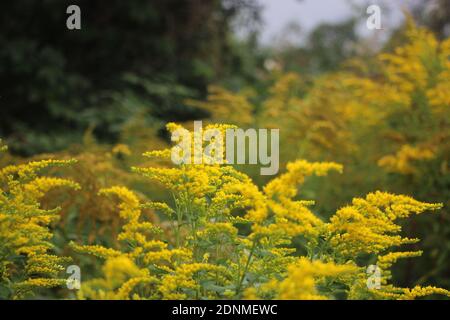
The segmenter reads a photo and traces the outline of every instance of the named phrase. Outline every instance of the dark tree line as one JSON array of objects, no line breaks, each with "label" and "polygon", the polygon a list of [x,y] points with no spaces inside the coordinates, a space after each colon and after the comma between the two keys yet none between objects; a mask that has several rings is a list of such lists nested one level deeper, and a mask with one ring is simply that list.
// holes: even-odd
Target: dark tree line
[{"label": "dark tree line", "polygon": [[[0,17],[0,136],[7,139],[13,150],[20,153],[31,153],[55,150],[77,139],[88,126],[95,126],[95,133],[100,139],[114,140],[121,123],[132,114],[146,109],[151,114],[160,118],[174,120],[191,116],[194,111],[182,106],[184,97],[202,97],[205,93],[207,84],[229,72],[233,59],[230,44],[230,25],[233,18],[241,12],[253,13],[250,17],[257,19],[258,6],[251,0],[163,0],[137,0],[133,1],[113,0],[44,0],[40,1],[16,0],[3,3]],[[67,30],[66,25],[66,7],[76,3],[81,9],[82,30]],[[123,106],[123,101],[134,101],[134,103]]]}]

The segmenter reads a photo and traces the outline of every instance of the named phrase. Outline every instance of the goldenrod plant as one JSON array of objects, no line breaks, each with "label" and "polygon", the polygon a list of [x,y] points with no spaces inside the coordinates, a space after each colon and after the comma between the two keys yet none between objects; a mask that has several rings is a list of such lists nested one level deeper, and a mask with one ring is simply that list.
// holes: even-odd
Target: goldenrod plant
[{"label": "goldenrod plant", "polygon": [[[450,39],[439,41],[428,31],[409,22],[404,32],[406,40],[395,48],[364,60],[356,58],[331,72],[311,76],[277,69],[254,87],[235,92],[217,84],[209,86],[206,101],[188,100],[186,104],[208,117],[202,130],[191,133],[193,121],[167,124],[167,130],[162,130],[163,120],[149,120],[141,113],[119,128],[113,145],[96,143],[92,126],[87,131],[82,144],[69,146],[57,153],[36,155],[30,160],[7,154],[6,147],[1,147],[0,176],[0,299],[49,298],[87,299],[412,299],[449,298],[450,180]],[[226,137],[226,129],[237,128],[280,129],[280,172],[273,176],[263,176],[251,165],[212,161],[221,149],[205,154],[194,151],[203,143]],[[176,148],[169,149],[169,135],[184,132],[192,139],[189,162],[182,162]],[[81,289],[69,291],[66,270],[69,262],[81,270]],[[205,138],[208,129],[218,130],[221,136]]]},{"label": "goldenrod plant", "polygon": [[[113,213],[114,205],[110,200],[98,195],[99,190],[110,185],[121,183],[126,186],[139,182],[139,177],[130,173],[128,168],[131,162],[132,155],[129,147],[124,144],[118,144],[111,146],[100,145],[94,140],[86,137],[84,143],[70,148],[61,152],[50,155],[59,159],[66,159],[77,158],[77,163],[61,168],[52,169],[50,173],[56,173],[77,181],[81,185],[81,190],[72,190],[60,189],[56,190],[49,196],[44,197],[41,202],[49,206],[57,205],[61,207],[57,230],[59,238],[65,239],[65,241],[77,239],[86,239],[90,244],[101,238],[108,242],[116,238],[121,222],[119,217]],[[40,155],[33,158],[38,161],[48,155]],[[61,247],[66,244],[60,243]]]},{"label": "goldenrod plant", "polygon": [[[438,215],[431,217],[419,217],[412,222],[401,221],[406,233],[418,233],[425,238],[426,255],[414,263],[408,262],[409,273],[403,272],[402,283],[412,282],[415,277],[420,277],[419,283],[430,281],[450,285],[448,268],[450,253],[446,239],[450,238],[449,186],[450,168],[450,81],[450,39],[439,40],[427,29],[417,26],[409,19],[402,33],[405,40],[390,51],[378,54],[373,57],[357,58],[348,61],[336,71],[322,74],[311,79],[304,75],[292,72],[285,73],[275,72],[273,84],[252,101],[263,101],[253,105],[254,125],[263,128],[280,128],[280,166],[299,158],[311,161],[334,161],[344,165],[346,175],[334,175],[324,184],[312,179],[304,188],[305,194],[318,200],[316,211],[326,218],[338,208],[350,202],[354,196],[361,197],[375,189],[410,195],[422,201],[440,202],[445,205]],[[215,108],[222,110],[227,104],[218,107],[217,103],[226,99],[217,99],[217,90],[208,109]],[[248,169],[244,169],[260,186],[267,182]],[[237,115],[228,118],[221,112],[220,122],[233,123]]]},{"label": "goldenrod plant", "polygon": [[[310,208],[315,203],[310,200],[298,200],[298,189],[309,175],[324,176],[332,171],[342,172],[342,166],[332,162],[310,162],[298,160],[288,164],[286,172],[275,178],[260,190],[249,177],[227,164],[182,164],[178,166],[134,167],[134,171],[165,187],[172,197],[172,201],[140,203],[135,193],[124,187],[117,186],[101,190],[102,195],[119,197],[119,214],[125,222],[118,237],[122,244],[119,248],[71,243],[73,250],[103,259],[102,276],[83,283],[77,297],[85,299],[233,299],[252,298],[275,299],[409,299],[436,294],[450,296],[450,291],[432,286],[408,288],[397,287],[391,283],[390,267],[399,259],[421,255],[420,251],[398,251],[397,247],[419,241],[400,236],[401,227],[396,222],[411,215],[440,209],[442,205],[417,201],[410,197],[377,191],[353,200],[351,204],[338,210],[328,222],[317,217]],[[163,236],[160,227],[142,218],[141,208],[150,208],[166,216],[172,226],[172,236]],[[380,274],[380,287],[373,287],[368,284],[367,265],[359,262],[359,257],[370,255]],[[170,157],[171,149],[145,153],[150,157]],[[305,255],[293,246],[293,239],[304,238]],[[178,125],[168,124],[169,131],[179,129]],[[221,130],[227,126],[213,126]]]},{"label": "goldenrod plant", "polygon": [[[59,167],[73,164],[76,160],[42,160],[16,165],[11,165],[0,169],[0,183],[1,187],[0,202],[0,298],[10,298],[17,299],[26,297],[41,288],[48,288],[65,285],[66,281],[60,274],[65,268],[64,266],[71,258],[56,255],[53,249],[51,223],[57,220],[59,208],[45,209],[41,207],[40,200],[49,190],[60,187],[78,189],[79,185],[73,181],[61,178],[40,176],[39,171],[49,167]],[[6,147],[2,146],[1,151],[6,151]]]}]

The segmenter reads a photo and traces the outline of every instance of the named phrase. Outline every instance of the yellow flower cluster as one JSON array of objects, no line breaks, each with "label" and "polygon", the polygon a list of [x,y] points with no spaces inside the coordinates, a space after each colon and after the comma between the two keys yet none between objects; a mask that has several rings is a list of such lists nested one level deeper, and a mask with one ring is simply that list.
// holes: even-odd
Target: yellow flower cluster
[{"label": "yellow flower cluster", "polygon": [[[192,264],[193,254],[192,248],[174,247],[169,248],[168,244],[164,242],[150,237],[159,233],[159,229],[150,223],[140,220],[141,214],[139,200],[134,193],[123,187],[113,187],[100,192],[105,195],[114,194],[121,198],[120,209],[120,215],[126,222],[122,228],[122,232],[118,235],[118,239],[127,245],[120,251],[96,245],[87,245],[81,246],[72,243],[72,248],[81,253],[86,253],[106,259],[103,271],[105,277],[84,282],[79,294],[79,298],[102,299],[137,299],[162,298],[166,299],[187,297],[182,290],[192,290],[198,287],[198,283],[192,279],[195,275],[210,274],[214,271],[215,278],[217,273],[226,269],[204,263]],[[168,206],[160,203],[151,203],[143,206],[149,205],[154,208],[166,211],[171,210]],[[138,286],[140,290],[135,290]]]},{"label": "yellow flower cluster", "polygon": [[173,300],[176,299],[186,299],[190,297],[198,299],[202,297],[211,298],[216,298],[212,295],[208,296],[208,290],[201,290],[203,289],[200,284],[202,280],[214,279],[214,278],[222,280],[223,277],[228,273],[225,266],[221,266],[204,263],[190,263],[184,264],[176,268],[173,273],[163,276],[159,289],[163,299]]},{"label": "yellow flower cluster", "polygon": [[[253,229],[256,234],[265,234],[273,237],[273,234],[277,232],[294,237],[300,234],[309,238],[318,237],[320,226],[324,223],[308,209],[308,206],[314,202],[292,200],[298,194],[298,186],[302,184],[307,176],[315,175],[320,176],[326,175],[328,171],[334,170],[341,172],[343,167],[335,163],[310,163],[304,160],[298,160],[287,165],[287,172],[269,182],[263,189],[263,196],[265,200],[265,208],[261,208],[261,203],[259,206],[258,215],[254,225]],[[270,219],[269,213],[273,214],[274,223],[266,224]],[[255,218],[254,211],[249,211],[249,218]]]},{"label": "yellow flower cluster", "polygon": [[366,199],[358,198],[353,199],[352,205],[338,210],[327,225],[327,239],[332,246],[337,249],[339,253],[346,257],[355,257],[364,253],[378,253],[388,249],[402,244],[415,243],[419,239],[402,238],[399,234],[401,227],[394,222],[400,218],[405,218],[414,213],[419,214],[427,210],[437,210],[443,206],[440,204],[430,204],[417,201],[407,196],[397,195],[381,192],[377,192],[367,195]]},{"label": "yellow flower cluster", "polygon": [[247,290],[246,297],[250,299],[259,298],[272,298],[284,300],[323,300],[331,297],[319,293],[317,289],[318,285],[325,286],[330,278],[334,281],[341,281],[345,282],[352,278],[354,274],[358,272],[359,268],[355,265],[351,264],[343,265],[338,265],[331,262],[326,263],[319,261],[311,261],[303,257],[287,267],[287,274],[282,280],[272,280],[262,286],[262,288],[251,288]]},{"label": "yellow flower cluster", "polygon": [[26,164],[8,166],[0,170],[0,184],[1,188],[0,199],[0,286],[9,290],[5,297],[18,298],[25,297],[37,288],[45,288],[63,285],[66,281],[58,278],[59,273],[64,270],[64,266],[70,259],[53,255],[48,252],[54,248],[51,240],[53,235],[49,227],[51,223],[58,219],[58,208],[47,210],[42,208],[39,200],[51,189],[63,187],[67,188],[78,189],[79,185],[67,179],[38,176],[38,172],[45,168],[53,166],[64,166],[73,164],[74,160],[46,160],[30,162]]},{"label": "yellow flower cluster", "polygon": [[[212,121],[280,128],[283,144],[289,147],[280,150],[286,170],[261,188],[246,174],[227,164],[208,164],[211,159],[194,151],[204,140],[204,132],[211,128],[223,133],[234,125],[210,124],[199,133],[189,132],[192,128],[173,123],[167,125],[168,131],[189,135],[192,165],[173,166],[168,160],[173,156],[171,149],[156,150],[143,153],[149,159],[141,166],[132,168],[141,183],[149,178],[153,183],[138,194],[123,186],[105,187],[122,183],[132,186],[127,160],[133,154],[127,144],[77,154],[80,163],[72,170],[87,191],[63,208],[64,216],[77,222],[80,235],[92,226],[85,246],[73,241],[70,245],[74,251],[103,259],[100,277],[84,280],[77,297],[83,299],[221,299],[226,298],[311,299],[413,299],[437,294],[450,296],[449,290],[430,286],[403,288],[393,285],[391,268],[399,259],[418,257],[423,251],[396,251],[400,245],[415,243],[419,240],[403,237],[399,220],[428,211],[440,209],[443,205],[418,201],[408,196],[378,191],[351,200],[353,195],[376,190],[393,176],[401,187],[393,190],[405,190],[431,202],[442,202],[449,173],[450,153],[450,39],[440,42],[429,32],[410,24],[407,31],[407,43],[369,63],[356,60],[347,63],[355,68],[319,76],[309,83],[294,73],[276,75],[266,100],[257,105],[251,105],[250,92],[235,93],[219,87],[210,87],[207,102],[191,101],[187,103],[210,113]],[[40,176],[39,171],[49,167],[63,167],[73,164],[75,160],[41,160],[0,168],[0,298],[21,298],[37,289],[62,285],[66,281],[58,277],[68,259],[53,253],[51,224],[58,219],[58,208],[50,210],[46,193],[55,188],[79,189],[79,185],[68,179]],[[308,195],[321,201],[302,200],[299,194],[309,176],[323,176],[330,173],[329,184],[307,185]],[[152,202],[142,199],[161,184],[171,197],[154,195]],[[373,275],[367,270],[377,270],[380,288],[371,288],[367,282]],[[165,149],[166,144],[147,136],[149,129],[140,142],[140,148],[146,141]],[[114,210],[115,202],[108,200],[108,196],[119,197],[118,214]],[[419,184],[424,181],[430,184],[430,192]],[[85,144],[95,145],[87,134]],[[97,237],[100,232],[107,233],[110,238]],[[161,222],[147,214],[161,215]]]},{"label": "yellow flower cluster", "polygon": [[431,286],[424,287],[418,286],[417,286],[412,289],[404,289],[403,296],[400,297],[400,299],[410,300],[414,299],[418,297],[423,297],[435,294],[440,295],[444,295],[448,297],[450,297],[450,291],[444,289]]},{"label": "yellow flower cluster", "polygon": [[101,299],[114,300],[139,299],[139,295],[134,291],[138,289],[145,290],[139,287],[153,286],[157,279],[149,275],[148,270],[138,268],[131,259],[125,256],[120,256],[107,259],[102,269],[105,278],[94,279],[83,283],[82,288],[77,295],[81,299]]},{"label": "yellow flower cluster", "polygon": [[429,149],[420,148],[407,145],[403,145],[399,151],[397,151],[395,155],[390,155],[382,157],[378,162],[379,165],[386,168],[388,170],[394,172],[398,172],[404,174],[412,174],[417,172],[416,166],[415,162],[433,159],[436,155]]},{"label": "yellow flower cluster", "polygon": [[[329,222],[322,220],[309,208],[314,202],[297,199],[299,186],[311,175],[323,176],[332,171],[342,172],[342,166],[332,162],[317,163],[298,160],[288,164],[286,172],[270,181],[261,191],[248,176],[227,165],[182,165],[174,167],[139,167],[132,170],[164,185],[173,196],[173,203],[149,202],[141,204],[136,194],[125,187],[114,187],[100,191],[105,195],[115,194],[120,200],[120,217],[125,221],[118,239],[123,244],[119,249],[91,246],[72,245],[74,249],[106,259],[102,277],[83,283],[79,297],[98,299],[200,299],[243,298],[312,299],[370,298],[405,299],[436,293],[447,294],[444,289],[417,288],[410,290],[391,285],[391,267],[398,259],[419,256],[421,252],[390,252],[393,247],[418,241],[400,236],[401,227],[395,223],[398,219],[429,210],[439,209],[442,205],[420,202],[410,197],[382,192],[369,193],[365,198],[354,198],[351,205],[339,209]],[[380,290],[367,288],[366,266],[358,265],[357,260],[365,255],[372,255],[382,272],[380,282],[382,286]],[[159,228],[145,220],[141,212],[141,208],[150,208],[165,215],[170,225],[168,237],[164,238]],[[299,258],[291,242],[299,237],[306,240],[303,245],[307,255]],[[151,156],[166,156],[166,152],[152,152]],[[181,127],[171,123],[172,129]]]}]

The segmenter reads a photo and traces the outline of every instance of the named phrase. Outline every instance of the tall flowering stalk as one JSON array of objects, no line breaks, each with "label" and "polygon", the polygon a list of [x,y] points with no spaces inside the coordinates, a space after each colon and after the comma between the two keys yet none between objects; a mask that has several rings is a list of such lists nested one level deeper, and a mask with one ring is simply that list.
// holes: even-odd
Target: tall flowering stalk
[{"label": "tall flowering stalk", "polygon": [[[66,284],[64,279],[59,278],[59,273],[64,270],[63,265],[68,262],[70,258],[57,256],[52,252],[53,246],[51,242],[52,235],[50,224],[59,218],[58,213],[59,208],[51,209],[42,209],[39,201],[50,189],[62,187],[78,189],[79,185],[67,179],[39,176],[38,172],[48,167],[57,166],[64,166],[72,164],[75,160],[44,160],[18,165],[13,165],[0,169],[0,184],[1,188],[0,199],[0,298],[23,298],[40,288],[49,288]],[[2,151],[6,151],[6,147],[2,147]]]}]

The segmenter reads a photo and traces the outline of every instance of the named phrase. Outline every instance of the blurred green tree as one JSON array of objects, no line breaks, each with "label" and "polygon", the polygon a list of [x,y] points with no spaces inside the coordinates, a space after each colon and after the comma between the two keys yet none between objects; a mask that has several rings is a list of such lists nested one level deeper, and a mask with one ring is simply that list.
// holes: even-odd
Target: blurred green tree
[{"label": "blurred green tree", "polygon": [[[177,120],[192,117],[195,111],[181,105],[185,97],[202,97],[206,92],[207,84],[225,74],[233,61],[232,46],[230,42],[231,21],[236,15],[247,11],[247,16],[257,20],[259,8],[254,0],[189,0],[185,1],[169,0],[106,1],[96,0],[45,0],[39,1],[17,0],[3,3],[0,18],[0,135],[6,138],[13,152],[29,154],[60,149],[71,142],[78,141],[87,127],[95,127],[94,134],[103,141],[113,141],[117,136],[122,123],[134,115],[146,113],[164,119]],[[81,30],[67,30],[66,25],[66,8],[74,3],[81,8]]]}]

